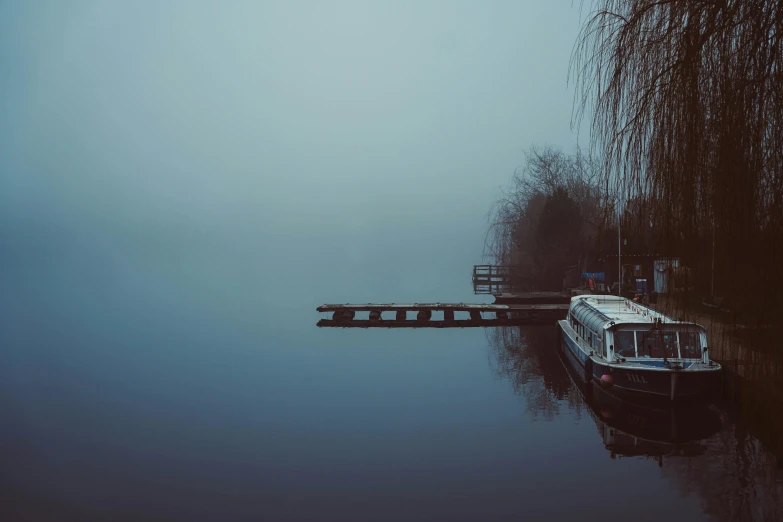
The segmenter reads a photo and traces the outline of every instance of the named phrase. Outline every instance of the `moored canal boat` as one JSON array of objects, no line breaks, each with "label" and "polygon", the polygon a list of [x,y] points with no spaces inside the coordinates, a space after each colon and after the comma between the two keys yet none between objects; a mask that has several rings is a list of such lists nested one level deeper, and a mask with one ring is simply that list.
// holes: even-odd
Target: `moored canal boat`
[{"label": "moored canal boat", "polygon": [[596,295],[580,295],[572,298],[567,319],[558,321],[564,351],[572,365],[584,374],[586,381],[621,391],[675,400],[696,398],[709,393],[722,366],[710,360],[705,329],[696,323],[675,320],[641,304],[618,296]]}]

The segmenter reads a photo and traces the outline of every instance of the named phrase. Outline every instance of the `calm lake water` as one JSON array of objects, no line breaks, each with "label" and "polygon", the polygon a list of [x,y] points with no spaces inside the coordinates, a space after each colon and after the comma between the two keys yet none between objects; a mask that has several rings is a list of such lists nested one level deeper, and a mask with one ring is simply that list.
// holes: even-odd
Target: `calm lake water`
[{"label": "calm lake water", "polygon": [[[0,513],[2,520],[588,520],[772,520],[781,516],[782,474],[775,458],[755,439],[752,428],[737,424],[720,407],[689,414],[629,409],[575,384],[555,349],[554,328],[460,329],[317,329],[317,304],[335,301],[488,300],[470,293],[470,254],[445,260],[437,248],[420,247],[421,268],[414,272],[372,257],[393,247],[368,243],[353,257],[340,245],[282,249],[267,249],[261,240],[196,246],[198,241],[170,246],[168,241],[139,245],[126,236],[66,234],[63,240],[53,225],[34,234],[6,235],[7,269],[2,281],[2,363],[0,369]],[[462,243],[455,232],[449,244],[455,253]],[[671,445],[669,436],[695,440]],[[347,267],[335,262],[344,255]]]},{"label": "calm lake water", "polygon": [[319,303],[491,301],[471,294],[471,265],[480,264],[489,211],[533,146],[589,151],[591,114],[574,127],[575,90],[568,73],[573,46],[588,12],[577,2],[307,2],[0,2],[0,521],[412,521],[593,520],[610,521],[783,520],[782,467],[757,438],[758,428],[740,423],[724,408],[682,412],[634,409],[574,383],[555,350],[554,329],[317,329]]}]

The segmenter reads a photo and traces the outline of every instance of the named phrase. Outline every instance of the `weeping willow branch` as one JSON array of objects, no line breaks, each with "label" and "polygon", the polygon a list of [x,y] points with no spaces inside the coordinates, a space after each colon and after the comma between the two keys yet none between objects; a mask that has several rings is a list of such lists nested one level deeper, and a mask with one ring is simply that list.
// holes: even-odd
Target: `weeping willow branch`
[{"label": "weeping willow branch", "polygon": [[783,47],[783,4],[767,0],[740,0],[706,1],[597,0],[578,38],[571,61],[570,74],[577,86],[575,124],[589,116],[593,151],[605,159],[602,178],[608,189],[626,199],[644,198],[663,239],[658,249],[684,259],[692,266],[697,289],[705,290],[711,277],[711,236],[716,232],[715,287],[739,309],[750,311],[755,321],[770,323],[781,313],[780,299],[760,299],[783,292],[781,269],[783,258],[783,85],[780,64]]}]

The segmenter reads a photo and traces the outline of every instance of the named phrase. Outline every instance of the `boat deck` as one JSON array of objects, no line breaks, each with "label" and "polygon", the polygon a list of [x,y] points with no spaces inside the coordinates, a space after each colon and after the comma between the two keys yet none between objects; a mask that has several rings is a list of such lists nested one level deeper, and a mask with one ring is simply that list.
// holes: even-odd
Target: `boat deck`
[{"label": "boat deck", "polygon": [[632,301],[616,296],[591,295],[588,297],[581,297],[582,301],[612,321],[627,323],[637,322],[643,322],[651,323],[656,319],[660,319],[661,322],[668,323],[679,322],[653,309]]}]

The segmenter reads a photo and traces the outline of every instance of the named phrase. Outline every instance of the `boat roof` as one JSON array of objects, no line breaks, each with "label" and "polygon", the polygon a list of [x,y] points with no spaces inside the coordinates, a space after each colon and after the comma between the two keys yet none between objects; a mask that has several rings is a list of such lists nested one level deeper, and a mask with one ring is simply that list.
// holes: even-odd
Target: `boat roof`
[{"label": "boat roof", "polygon": [[571,311],[576,315],[586,315],[603,319],[607,321],[613,321],[617,324],[629,323],[637,324],[642,323],[652,324],[656,319],[665,324],[694,324],[675,320],[655,310],[623,297],[608,295],[581,295],[571,298]]}]

